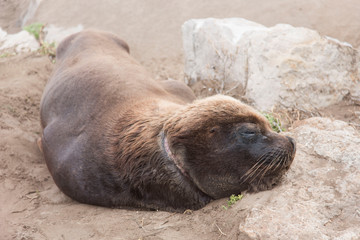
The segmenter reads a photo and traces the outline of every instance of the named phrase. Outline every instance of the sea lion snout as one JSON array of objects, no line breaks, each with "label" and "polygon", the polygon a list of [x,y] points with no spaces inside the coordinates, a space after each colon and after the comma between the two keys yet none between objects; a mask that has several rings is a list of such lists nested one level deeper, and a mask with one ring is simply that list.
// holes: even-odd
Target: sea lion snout
[{"label": "sea lion snout", "polygon": [[294,155],[296,151],[296,142],[292,137],[286,136],[287,138],[290,142],[293,148],[293,153],[292,151],[293,155]]}]

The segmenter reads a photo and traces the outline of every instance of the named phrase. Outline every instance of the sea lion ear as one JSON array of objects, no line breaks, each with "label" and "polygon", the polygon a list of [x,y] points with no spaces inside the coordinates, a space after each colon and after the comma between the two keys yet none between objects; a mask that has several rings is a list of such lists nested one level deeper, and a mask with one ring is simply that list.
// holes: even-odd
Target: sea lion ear
[{"label": "sea lion ear", "polygon": [[178,169],[182,172],[183,175],[189,177],[188,172],[188,170],[186,166],[186,148],[185,146],[181,144],[177,144],[177,145],[173,150],[173,159],[174,163]]},{"label": "sea lion ear", "polygon": [[177,143],[175,147],[174,145],[173,152],[174,156],[179,160],[183,161],[185,159],[186,153],[186,149],[185,145],[184,145],[180,143],[178,145]]}]

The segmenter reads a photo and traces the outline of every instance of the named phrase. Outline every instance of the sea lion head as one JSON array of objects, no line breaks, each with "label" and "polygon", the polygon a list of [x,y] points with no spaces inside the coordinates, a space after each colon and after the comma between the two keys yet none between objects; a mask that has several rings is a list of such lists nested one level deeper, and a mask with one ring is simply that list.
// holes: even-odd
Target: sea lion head
[{"label": "sea lion head", "polygon": [[273,132],[267,119],[250,107],[231,97],[217,95],[200,100],[188,105],[170,117],[163,127],[162,142],[163,150],[169,160],[173,161],[183,176],[194,184],[203,192],[214,199],[225,197],[247,190],[257,191],[271,188],[281,177],[291,164],[295,154],[295,143],[293,139]]}]

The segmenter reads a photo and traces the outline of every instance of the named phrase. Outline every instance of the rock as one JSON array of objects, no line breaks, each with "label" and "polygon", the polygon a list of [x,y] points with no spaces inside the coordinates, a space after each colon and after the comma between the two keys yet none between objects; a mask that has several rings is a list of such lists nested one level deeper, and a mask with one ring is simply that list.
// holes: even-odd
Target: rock
[{"label": "rock", "polygon": [[[37,40],[31,34],[24,30],[18,33],[14,34],[9,34],[0,28],[0,53],[4,53],[4,56],[14,53],[28,52],[37,50],[40,46]],[[83,30],[83,27],[80,23],[77,27],[65,28],[59,27],[52,25],[45,26],[43,30],[45,36],[43,41],[49,43],[53,43],[59,44],[63,39],[72,34]]]},{"label": "rock", "polygon": [[28,20],[32,18],[35,14],[39,6],[42,1],[43,0],[27,0],[27,2],[28,6],[27,6],[25,14],[20,18],[21,20],[21,27],[23,27],[27,24]]},{"label": "rock", "polygon": [[59,44],[63,39],[72,34],[82,31],[84,28],[80,23],[77,27],[66,28],[58,27],[52,24],[48,26],[47,26],[44,28],[45,38],[44,40],[49,43],[55,42],[55,43]]},{"label": "rock", "polygon": [[6,53],[7,52],[11,53],[15,51],[15,53],[28,52],[36,50],[39,48],[39,44],[35,38],[25,30],[19,32],[15,34],[9,34],[0,28],[0,53],[4,52]]},{"label": "rock", "polygon": [[282,184],[273,190],[253,195],[267,200],[263,201],[257,200],[248,211],[247,216],[239,227],[240,232],[253,239],[358,239],[360,233],[360,133],[344,122],[322,118],[312,118],[303,121],[289,134],[297,140],[297,153],[294,161]]},{"label": "rock", "polygon": [[216,80],[218,88],[216,92],[230,94],[234,89],[253,101],[258,109],[268,111],[275,107],[286,108],[294,108],[311,111],[337,103],[347,95],[360,96],[360,58],[358,52],[349,44],[324,36],[320,36],[318,32],[304,28],[296,28],[289,25],[281,24],[268,28],[256,23],[241,19],[201,19],[186,21],[182,26],[185,61],[185,74],[188,84],[192,85],[199,81],[207,82]]}]

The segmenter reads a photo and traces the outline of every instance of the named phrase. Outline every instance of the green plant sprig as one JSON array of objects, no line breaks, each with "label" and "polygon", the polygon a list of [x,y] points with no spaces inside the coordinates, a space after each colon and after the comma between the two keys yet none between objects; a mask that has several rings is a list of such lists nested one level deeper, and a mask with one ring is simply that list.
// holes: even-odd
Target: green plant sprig
[{"label": "green plant sprig", "polygon": [[264,115],[270,123],[271,126],[274,131],[278,133],[285,131],[286,130],[282,127],[281,122],[278,118],[274,117],[271,113],[264,113],[263,111],[262,115]]},{"label": "green plant sprig", "polygon": [[44,34],[43,30],[45,26],[45,24],[41,23],[34,23],[24,27],[23,29],[27,31],[34,36],[39,43],[40,45],[40,49],[39,47],[38,52],[43,55],[47,55],[50,59],[52,63],[55,63],[56,51],[56,43],[54,42],[50,43],[43,40],[43,36]]},{"label": "green plant sprig", "polygon": [[34,23],[24,27],[23,29],[30,33],[31,34],[37,39],[35,40],[39,40],[40,36],[40,34],[42,30],[45,25],[46,24],[40,23]]},{"label": "green plant sprig", "polygon": [[221,206],[226,210],[238,201],[242,199],[243,197],[243,195],[241,194],[237,195],[233,194],[229,197],[229,200],[227,202],[227,206],[223,206],[225,205]]}]

